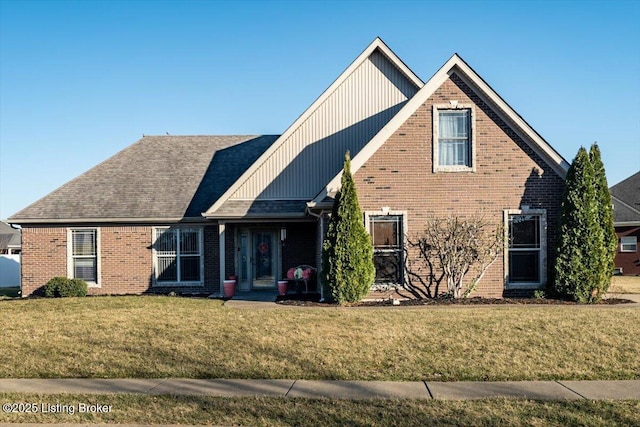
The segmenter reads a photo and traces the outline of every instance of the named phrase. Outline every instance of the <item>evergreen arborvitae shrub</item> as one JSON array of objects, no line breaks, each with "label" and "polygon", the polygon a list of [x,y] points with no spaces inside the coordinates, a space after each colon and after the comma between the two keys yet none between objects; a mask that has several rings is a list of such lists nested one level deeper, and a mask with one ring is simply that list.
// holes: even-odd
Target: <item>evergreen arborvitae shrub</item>
[{"label": "evergreen arborvitae shrub", "polygon": [[50,297],[77,297],[86,296],[88,291],[88,285],[83,279],[71,279],[64,277],[54,277],[48,281],[44,288],[45,296]]},{"label": "evergreen arborvitae shrub", "polygon": [[615,266],[614,260],[617,249],[617,237],[613,223],[613,209],[610,192],[608,187],[604,165],[601,158],[601,154],[598,146],[595,142],[591,147],[589,157],[594,170],[595,178],[594,182],[595,186],[596,199],[598,206],[598,221],[603,233],[603,246],[600,259],[600,278],[598,286],[599,291],[598,296],[599,297],[606,293],[609,287]]},{"label": "evergreen arborvitae shrub", "polygon": [[373,262],[373,248],[371,240],[364,226],[362,213],[358,201],[354,182],[350,170],[350,159],[348,151],[345,156],[344,169],[341,181],[341,189],[336,196],[326,236],[323,245],[321,277],[324,285],[328,288],[330,298],[334,301],[339,303],[360,301],[368,293],[375,277],[375,268]]},{"label": "evergreen arborvitae shrub", "polygon": [[567,173],[564,198],[562,203],[560,221],[560,232],[555,270],[555,276],[554,287],[557,292],[578,302],[593,302],[600,298],[600,289],[598,285],[601,279],[600,271],[602,250],[604,241],[603,232],[598,219],[598,205],[595,192],[595,174],[588,154],[585,148],[581,146]]}]

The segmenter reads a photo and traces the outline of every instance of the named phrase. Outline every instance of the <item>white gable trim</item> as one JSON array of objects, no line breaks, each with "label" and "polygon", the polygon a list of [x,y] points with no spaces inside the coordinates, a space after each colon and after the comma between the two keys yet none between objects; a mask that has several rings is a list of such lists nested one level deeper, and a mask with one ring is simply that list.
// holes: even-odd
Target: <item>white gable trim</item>
[{"label": "white gable trim", "polygon": [[378,50],[414,84],[417,88],[421,88],[424,84],[421,79],[410,70],[381,39],[377,37],[347,68],[293,123],[242,175],[202,216],[209,217],[227,201],[258,169],[266,160],[270,158],[273,154],[331,95],[362,63],[368,59],[375,50]]},{"label": "white gable trim", "polygon": [[[509,125],[516,125],[511,127],[518,135],[560,175],[564,178],[570,165],[542,138],[470,67],[455,53],[398,113],[351,161],[351,170],[354,174],[397,130],[422,104],[453,74],[460,76],[467,85],[478,90],[476,92],[487,105],[498,107],[492,109]],[[342,171],[340,171],[314,199],[312,203],[317,203],[323,200],[327,195],[334,194],[340,186]]]}]

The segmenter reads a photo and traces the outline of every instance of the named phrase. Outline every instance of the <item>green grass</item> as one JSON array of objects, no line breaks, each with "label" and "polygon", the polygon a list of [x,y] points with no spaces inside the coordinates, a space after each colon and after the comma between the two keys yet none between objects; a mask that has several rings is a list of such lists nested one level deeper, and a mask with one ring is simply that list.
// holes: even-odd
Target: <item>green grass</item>
[{"label": "green grass", "polygon": [[640,379],[640,310],[635,308],[566,306],[394,308],[303,308],[268,310],[240,310],[225,307],[217,300],[145,296],[10,300],[0,301],[0,345],[3,361],[0,367],[0,378],[160,378],[164,377],[225,378],[342,379],[349,380],[483,380]]},{"label": "green grass", "polygon": [[37,404],[66,405],[77,410],[79,403],[111,405],[111,412],[104,414],[71,413],[51,414],[0,413],[0,423],[124,423],[147,424],[211,424],[218,425],[295,426],[369,426],[374,425],[397,426],[493,426],[498,425],[521,426],[628,426],[640,424],[640,401],[537,401],[518,399],[492,399],[473,401],[389,400],[367,400],[359,401],[328,399],[294,399],[266,397],[244,398],[228,398],[201,396],[90,395],[0,394],[0,403],[31,402]]}]

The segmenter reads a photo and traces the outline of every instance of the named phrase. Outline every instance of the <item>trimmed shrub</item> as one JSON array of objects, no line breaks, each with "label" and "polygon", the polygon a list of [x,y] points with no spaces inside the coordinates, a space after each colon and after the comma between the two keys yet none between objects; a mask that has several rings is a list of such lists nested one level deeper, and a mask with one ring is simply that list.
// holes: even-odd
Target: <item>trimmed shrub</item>
[{"label": "trimmed shrub", "polygon": [[321,275],[323,285],[327,286],[331,299],[339,303],[360,301],[368,293],[375,277],[375,268],[373,262],[373,246],[369,235],[364,227],[362,211],[359,206],[354,182],[350,170],[350,157],[348,151],[345,156],[344,169],[341,182],[341,188],[336,196],[333,209],[326,236],[323,245],[322,261],[323,269]]},{"label": "trimmed shrub", "polygon": [[600,285],[602,278],[601,270],[604,241],[604,235],[598,217],[598,207],[595,186],[595,173],[587,152],[585,148],[581,146],[567,173],[565,193],[561,208],[559,245],[555,268],[555,289],[559,294],[579,302],[588,303],[597,301],[602,296]]},{"label": "trimmed shrub", "polygon": [[86,296],[88,291],[88,285],[83,279],[71,279],[64,277],[55,277],[48,281],[44,288],[46,298],[47,297],[79,297]]},{"label": "trimmed shrub", "polygon": [[598,223],[603,232],[603,245],[601,249],[599,279],[599,297],[608,291],[615,266],[614,258],[616,254],[618,241],[613,222],[613,207],[607,182],[605,170],[598,145],[595,143],[591,146],[589,157],[594,170],[594,181],[597,205]]}]

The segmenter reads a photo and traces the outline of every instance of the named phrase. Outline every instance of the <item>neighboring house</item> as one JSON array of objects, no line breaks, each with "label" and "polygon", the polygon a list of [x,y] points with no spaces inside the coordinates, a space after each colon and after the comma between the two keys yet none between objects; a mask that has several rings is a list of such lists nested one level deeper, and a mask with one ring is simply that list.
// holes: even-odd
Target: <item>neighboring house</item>
[{"label": "neighboring house", "polygon": [[477,295],[498,297],[544,287],[553,264],[557,223],[568,163],[505,102],[480,76],[456,54],[425,84],[379,39],[375,39],[305,112],[280,136],[150,136],[141,140],[14,215],[9,221],[23,226],[23,295],[30,295],[55,275],[87,279],[92,294],[109,294],[177,291],[222,294],[221,282],[231,274],[237,277],[239,290],[274,288],[290,267],[305,264],[320,267],[322,242],[340,179],[345,151],[351,150],[352,169],[365,222],[374,242],[377,285],[415,287],[415,276],[406,273],[404,265],[416,272],[417,251],[408,244],[433,216],[481,214],[493,225],[503,225],[508,239],[503,257],[494,263],[477,287]]},{"label": "neighboring house", "polygon": [[21,250],[21,235],[20,230],[12,227],[4,222],[0,222],[0,254],[7,255],[20,254]]},{"label": "neighboring house", "polygon": [[21,239],[20,230],[14,228],[7,224],[0,222],[0,287],[12,287],[20,285],[20,263]]},{"label": "neighboring house", "polygon": [[619,239],[618,244],[618,248],[615,259],[615,266],[618,274],[627,275],[640,275],[640,252],[638,249],[638,240],[640,240],[640,171],[631,176],[610,188],[614,210],[614,226]]}]

